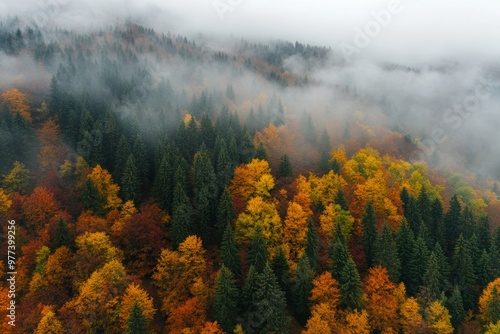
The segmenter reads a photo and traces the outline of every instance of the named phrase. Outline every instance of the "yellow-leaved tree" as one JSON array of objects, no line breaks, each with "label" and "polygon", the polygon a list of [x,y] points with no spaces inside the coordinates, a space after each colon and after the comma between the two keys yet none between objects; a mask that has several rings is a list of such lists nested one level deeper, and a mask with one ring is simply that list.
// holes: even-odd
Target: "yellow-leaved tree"
[{"label": "yellow-leaved tree", "polygon": [[245,203],[252,197],[259,196],[265,198],[270,198],[270,191],[275,187],[274,179],[271,174],[269,164],[266,160],[254,159],[250,163],[241,165],[235,168],[233,178],[229,187],[232,197],[238,198]]},{"label": "yellow-leaved tree", "polygon": [[122,205],[122,201],[118,195],[120,188],[113,180],[111,174],[105,169],[98,165],[93,168],[88,176],[97,190],[101,197],[105,199],[104,209],[108,211],[110,210],[117,209]]},{"label": "yellow-leaved tree", "polygon": [[287,215],[284,222],[283,233],[283,243],[288,245],[289,253],[289,259],[296,264],[304,251],[306,245],[307,223],[308,216],[300,204],[290,201],[288,205]]},{"label": "yellow-leaved tree", "polygon": [[120,313],[120,317],[123,329],[126,330],[128,321],[130,317],[131,311],[136,302],[140,308],[142,312],[144,317],[150,322],[153,320],[156,310],[153,305],[153,301],[149,294],[136,283],[131,283],[127,288],[122,298]]},{"label": "yellow-leaved tree", "polygon": [[45,307],[42,311],[42,317],[34,333],[37,334],[61,334],[65,333],[62,323],[58,319],[53,311],[50,307]]},{"label": "yellow-leaved tree", "polygon": [[427,323],[432,332],[438,334],[453,334],[453,328],[451,324],[451,317],[447,308],[446,308],[438,301],[434,301],[431,305],[427,307],[426,312],[426,317]]}]

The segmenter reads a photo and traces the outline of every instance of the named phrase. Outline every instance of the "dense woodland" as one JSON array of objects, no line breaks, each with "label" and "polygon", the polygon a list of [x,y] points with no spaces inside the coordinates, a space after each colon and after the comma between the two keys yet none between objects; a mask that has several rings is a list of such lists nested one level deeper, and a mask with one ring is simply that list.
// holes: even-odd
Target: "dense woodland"
[{"label": "dense woodland", "polygon": [[[323,120],[305,110],[292,113],[293,106],[280,96],[280,89],[316,85],[307,75],[286,72],[282,61],[291,56],[299,57],[313,68],[327,61],[329,49],[281,41],[267,45],[238,40],[232,52],[214,50],[208,45],[179,36],[165,35],[130,23],[87,34],[61,30],[42,32],[35,28],[16,29],[16,20],[0,24],[0,50],[10,57],[27,57],[38,69],[54,74],[45,87],[13,85],[0,92],[0,216],[2,223],[2,251],[7,249],[7,220],[16,220],[17,275],[16,288],[17,326],[0,323],[1,333],[473,333],[500,333],[500,195],[495,178],[475,178],[466,169],[444,170],[414,158],[420,147],[412,137],[373,123],[353,111],[352,118]],[[246,90],[231,82],[250,73],[276,88],[264,94],[256,81]],[[2,267],[1,308],[8,304],[7,269]],[[206,68],[212,69],[221,79],[208,83]],[[175,80],[157,75],[166,66]]]}]

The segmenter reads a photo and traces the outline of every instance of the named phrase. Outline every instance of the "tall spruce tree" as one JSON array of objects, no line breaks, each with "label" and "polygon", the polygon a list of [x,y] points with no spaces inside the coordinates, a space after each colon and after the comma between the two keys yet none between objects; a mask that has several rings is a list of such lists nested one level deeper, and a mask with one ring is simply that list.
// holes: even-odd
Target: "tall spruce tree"
[{"label": "tall spruce tree", "polygon": [[332,277],[339,281],[340,281],[342,274],[343,270],[345,267],[349,258],[349,252],[347,247],[347,243],[345,240],[339,224],[337,224],[332,243],[330,247],[330,258],[332,261],[332,265],[331,269]]},{"label": "tall spruce tree", "polygon": [[138,170],[136,166],[135,161],[133,154],[130,154],[127,160],[125,167],[124,172],[121,179],[122,183],[122,190],[125,200],[132,200],[137,207],[141,196],[140,191],[140,186],[138,174]]},{"label": "tall spruce tree", "polygon": [[444,279],[440,271],[439,265],[436,254],[432,252],[429,257],[428,263],[427,265],[427,269],[423,277],[423,285],[427,288],[433,299],[439,299],[444,287],[443,285]]},{"label": "tall spruce tree", "polygon": [[444,218],[445,233],[446,239],[447,244],[448,254],[451,254],[454,248],[455,242],[459,235],[459,225],[461,218],[461,206],[456,195],[454,195],[450,200],[449,204],[449,208]]},{"label": "tall spruce tree", "polygon": [[281,245],[278,249],[277,253],[273,259],[272,264],[272,268],[278,280],[281,289],[288,295],[290,290],[290,268],[287,260],[286,255]]},{"label": "tall spruce tree", "polygon": [[99,215],[103,215],[104,213],[103,207],[104,203],[104,199],[99,193],[93,182],[89,177],[84,184],[82,195],[82,202],[84,210],[91,210],[94,214]]},{"label": "tall spruce tree", "polygon": [[423,284],[423,274],[427,271],[427,267],[429,256],[429,251],[426,245],[424,240],[419,236],[414,243],[412,253],[408,265],[406,269],[408,272],[408,282],[407,286],[409,294],[415,295]]},{"label": "tall spruce tree", "polygon": [[219,200],[219,203],[217,209],[217,213],[216,230],[217,234],[216,236],[216,240],[219,244],[222,239],[223,234],[226,229],[228,224],[232,224],[236,218],[236,213],[233,201],[229,191],[226,187],[223,192]]},{"label": "tall spruce tree", "polygon": [[228,223],[222,239],[221,246],[221,260],[222,264],[234,274],[237,279],[240,277],[240,266],[239,247],[236,241],[235,237],[234,232],[230,223]]},{"label": "tall spruce tree", "polygon": [[460,290],[458,286],[455,286],[451,295],[447,300],[446,305],[450,313],[451,317],[451,322],[456,331],[459,327],[464,321],[466,316],[466,312],[463,305],[463,302]]},{"label": "tall spruce tree", "polygon": [[285,154],[281,156],[280,161],[278,168],[277,175],[278,178],[293,177],[293,169],[290,161],[288,155]]},{"label": "tall spruce tree", "polygon": [[305,253],[309,261],[309,263],[313,271],[317,271],[319,264],[319,247],[318,238],[315,227],[311,218],[308,218],[307,224],[306,245],[305,249]]},{"label": "tall spruce tree", "polygon": [[127,326],[125,334],[146,334],[150,333],[148,326],[148,319],[144,316],[143,311],[137,301],[135,301],[131,309],[129,318],[127,322]]},{"label": "tall spruce tree", "polygon": [[254,233],[251,238],[249,245],[249,248],[247,256],[247,261],[249,265],[253,265],[258,273],[262,273],[264,269],[265,265],[269,259],[269,253],[266,239],[262,232],[262,228],[258,225]]},{"label": "tall spruce tree", "polygon": [[362,243],[365,251],[367,262],[370,268],[373,264],[375,249],[375,245],[377,238],[378,232],[377,234],[376,218],[374,210],[370,201],[366,207],[364,215],[362,221],[363,230],[363,234]]},{"label": "tall spruce tree", "polygon": [[293,284],[293,292],[294,310],[298,320],[300,324],[304,326],[306,322],[310,315],[310,302],[309,300],[313,286],[313,272],[309,264],[307,256],[303,254],[299,261]]},{"label": "tall spruce tree", "polygon": [[355,264],[351,256],[349,255],[347,262],[345,266],[342,271],[339,281],[341,293],[341,303],[344,309],[361,309],[361,298],[362,294],[361,283],[361,279],[358,272]]},{"label": "tall spruce tree", "polygon": [[71,248],[72,244],[69,229],[67,224],[63,217],[59,217],[57,221],[53,239],[53,245],[54,245],[53,249],[57,249],[62,246],[67,246],[65,247]]},{"label": "tall spruce tree", "polygon": [[237,287],[235,278],[231,270],[230,270],[223,265],[218,275],[214,297],[215,318],[225,332],[231,332],[235,327],[237,323],[239,292]]},{"label": "tall spruce tree", "polygon": [[192,234],[192,209],[191,204],[181,184],[179,183],[175,187],[174,196],[173,213],[170,227],[171,239],[175,247],[178,247],[188,236]]},{"label": "tall spruce tree", "polygon": [[400,277],[401,271],[401,265],[400,260],[398,254],[398,250],[396,242],[393,233],[388,225],[389,224],[384,224],[382,232],[377,238],[374,249],[374,253],[375,257],[374,264],[383,266],[387,269],[390,279],[394,282],[398,282]]},{"label": "tall spruce tree", "polygon": [[404,219],[399,230],[397,236],[398,255],[400,260],[402,270],[401,273],[401,280],[407,285],[410,280],[410,276],[408,270],[409,265],[412,255],[414,245],[415,241],[414,239],[413,232],[409,227]]},{"label": "tall spruce tree", "polygon": [[454,276],[454,280],[458,285],[461,291],[465,309],[471,309],[475,306],[476,298],[475,285],[476,279],[473,262],[468,243],[461,233],[456,242],[453,258],[453,266],[452,268]]}]

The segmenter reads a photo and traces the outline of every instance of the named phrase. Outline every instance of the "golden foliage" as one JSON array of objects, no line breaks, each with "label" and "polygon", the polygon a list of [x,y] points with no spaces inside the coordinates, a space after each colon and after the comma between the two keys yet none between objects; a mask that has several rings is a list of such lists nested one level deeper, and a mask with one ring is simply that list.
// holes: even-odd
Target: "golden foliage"
[{"label": "golden foliage", "polygon": [[451,317],[447,309],[438,301],[434,301],[426,310],[426,319],[429,327],[433,333],[440,334],[453,334],[453,328],[450,321]]},{"label": "golden foliage", "polygon": [[264,160],[254,159],[249,163],[241,165],[235,168],[233,178],[229,187],[232,197],[238,197],[246,203],[251,197],[258,196],[266,198],[270,197],[270,192],[274,187],[275,185],[268,162]]},{"label": "golden foliage", "polygon": [[12,90],[5,91],[0,97],[6,102],[10,105],[10,108],[13,113],[18,112],[26,120],[30,122],[32,121],[31,113],[28,104],[28,95],[19,91],[18,89],[10,89]]},{"label": "golden foliage", "polygon": [[131,311],[134,304],[137,303],[140,307],[145,318],[152,321],[156,312],[156,310],[153,305],[153,301],[147,292],[138,285],[132,282],[127,288],[122,298],[121,306],[120,311],[120,317],[122,324],[122,328],[126,330]]},{"label": "golden foliage", "polygon": [[106,200],[106,204],[104,205],[104,209],[109,210],[117,209],[121,206],[122,202],[118,195],[120,188],[113,180],[111,174],[105,169],[98,165],[94,167],[88,176],[91,180],[101,196]]},{"label": "golden foliage", "polygon": [[482,320],[486,323],[488,323],[492,321],[492,320],[489,315],[488,317],[489,309],[489,303],[492,297],[494,288],[496,287],[496,289],[499,296],[500,294],[500,278],[496,278],[494,281],[490,282],[482,292],[482,293],[479,299],[479,309],[481,316]]}]

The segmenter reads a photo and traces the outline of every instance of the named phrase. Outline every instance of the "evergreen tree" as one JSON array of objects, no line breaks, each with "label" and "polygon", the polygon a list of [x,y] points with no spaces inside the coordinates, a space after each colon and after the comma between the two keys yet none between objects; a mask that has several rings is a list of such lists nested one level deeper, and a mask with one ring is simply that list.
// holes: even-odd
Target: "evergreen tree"
[{"label": "evergreen tree", "polygon": [[361,309],[361,297],[362,293],[361,284],[361,279],[358,272],[355,264],[351,256],[349,256],[346,264],[342,271],[339,282],[342,296],[341,301],[342,306],[346,309]]},{"label": "evergreen tree", "polygon": [[494,270],[491,259],[490,254],[484,249],[481,257],[478,262],[477,269],[477,276],[478,282],[480,286],[480,290],[483,290],[487,285],[490,282],[496,277],[494,274]]},{"label": "evergreen tree", "polygon": [[228,154],[225,142],[221,139],[223,142],[217,157],[216,174],[219,192],[222,192],[229,184],[233,174],[233,166],[230,158]]},{"label": "evergreen tree", "polygon": [[431,230],[433,234],[436,241],[442,245],[446,245],[445,230],[443,214],[443,209],[441,201],[437,197],[432,204],[432,226]]},{"label": "evergreen tree", "polygon": [[453,272],[455,280],[461,291],[465,309],[471,309],[474,307],[476,300],[476,296],[475,287],[476,277],[474,273],[474,269],[472,257],[471,258],[468,242],[464,239],[463,235],[460,235],[456,242],[453,258]]},{"label": "evergreen tree", "polygon": [[410,261],[412,257],[413,248],[415,243],[413,233],[404,219],[397,234],[398,255],[400,260],[402,270],[401,273],[401,279],[407,286],[410,279],[409,273],[407,269],[409,266]]},{"label": "evergreen tree", "polygon": [[252,316],[249,323],[249,332],[270,333],[289,333],[290,329],[290,319],[286,311],[286,303],[285,294],[280,288],[277,280],[268,262],[264,268],[263,272],[258,276],[257,289],[254,295]]},{"label": "evergreen tree", "polygon": [[309,261],[309,263],[313,271],[317,271],[319,264],[319,248],[318,237],[312,219],[308,218],[307,224],[306,245],[305,249],[305,253]]},{"label": "evergreen tree", "polygon": [[423,284],[423,276],[427,270],[427,266],[429,258],[429,251],[424,241],[421,237],[418,237],[415,242],[413,246],[412,254],[406,269],[408,272],[408,282],[407,286],[409,293],[415,295]]},{"label": "evergreen tree", "polygon": [[253,265],[258,273],[262,273],[264,269],[266,262],[268,262],[269,256],[267,242],[262,232],[262,228],[260,226],[256,226],[255,232],[252,236],[249,244],[249,248],[247,257],[247,261],[249,265]]},{"label": "evergreen tree", "polygon": [[91,210],[94,214],[98,215],[102,215],[104,214],[103,210],[104,200],[99,193],[97,189],[91,179],[87,178],[86,182],[84,184],[82,195],[82,202],[84,210]]},{"label": "evergreen tree", "polygon": [[178,183],[176,186],[174,193],[174,198],[173,211],[171,223],[171,240],[176,248],[181,243],[191,234],[192,230],[191,222],[192,216],[192,209],[190,201],[181,185]]},{"label": "evergreen tree", "polygon": [[219,200],[219,204],[217,208],[217,217],[216,226],[217,234],[216,238],[218,243],[222,240],[222,236],[226,229],[228,224],[232,224],[236,218],[236,213],[233,201],[229,191],[226,187],[223,192]]},{"label": "evergreen tree", "polygon": [[235,327],[237,323],[239,293],[239,291],[237,287],[235,278],[232,272],[223,265],[218,275],[216,287],[214,295],[214,300],[215,318],[225,332],[231,332]]},{"label": "evergreen tree", "polygon": [[256,271],[254,266],[250,265],[245,282],[243,287],[240,301],[243,309],[247,315],[251,311],[254,295],[257,289],[258,279],[259,274]]},{"label": "evergreen tree", "polygon": [[461,206],[456,195],[454,195],[450,200],[449,208],[444,218],[445,233],[448,250],[450,255],[454,248],[455,241],[459,235],[459,224],[461,217]]},{"label": "evergreen tree", "polygon": [[290,161],[288,155],[284,154],[286,155],[282,155],[280,159],[280,163],[278,168],[277,175],[278,178],[293,177],[293,169]]},{"label": "evergreen tree", "polygon": [[440,270],[439,265],[436,254],[433,251],[429,257],[426,271],[423,277],[423,284],[428,290],[434,300],[438,299],[441,294],[443,290],[443,285],[444,277],[442,277]]},{"label": "evergreen tree", "polygon": [[141,196],[140,191],[140,187],[138,174],[138,170],[136,166],[133,154],[130,154],[127,160],[124,171],[121,181],[122,181],[122,189],[125,200],[132,200],[136,206],[139,202]]},{"label": "evergreen tree", "polygon": [[400,277],[401,269],[401,265],[398,254],[398,249],[392,232],[387,224],[384,224],[382,234],[378,236],[375,244],[374,251],[375,258],[374,263],[376,265],[380,265],[386,268],[388,272],[390,279],[394,282],[398,282]]},{"label": "evergreen tree", "polygon": [[242,134],[240,138],[238,147],[239,153],[239,160],[235,165],[239,163],[249,163],[255,155],[255,149],[253,141],[253,138],[246,127],[244,127],[241,132]]},{"label": "evergreen tree", "polygon": [[491,243],[490,226],[489,218],[486,216],[481,216],[478,221],[475,232],[478,238],[479,242],[479,244],[483,250],[485,250],[489,251],[491,247]]},{"label": "evergreen tree", "polygon": [[157,171],[154,183],[154,192],[158,200],[160,207],[170,213],[172,209],[172,200],[173,190],[172,192],[173,184],[173,168],[170,163],[170,160],[167,154],[163,154],[162,158]]},{"label": "evergreen tree", "polygon": [[341,189],[338,190],[337,195],[334,203],[340,205],[341,209],[345,211],[349,211],[349,208],[347,200],[345,197],[345,194],[343,190]]},{"label": "evergreen tree", "polygon": [[487,312],[486,313],[486,317],[490,319],[492,323],[496,323],[500,321],[500,296],[496,285],[494,285],[492,290],[491,295],[487,302],[486,308]]},{"label": "evergreen tree", "polygon": [[451,269],[450,268],[449,260],[446,256],[439,242],[436,242],[435,246],[434,247],[434,253],[438,262],[438,266],[442,277],[443,277],[443,286],[446,290],[449,284],[450,274]]},{"label": "evergreen tree", "polygon": [[458,286],[455,286],[451,295],[449,299],[447,300],[446,305],[450,313],[451,317],[451,322],[454,328],[458,331],[459,326],[464,322],[466,316],[466,312],[464,308],[461,294]]},{"label": "evergreen tree", "polygon": [[311,295],[311,291],[313,287],[312,280],[313,282],[313,273],[306,255],[304,254],[300,259],[298,265],[297,270],[295,274],[293,288],[294,309],[298,319],[299,323],[304,326],[306,322],[310,315],[310,310],[309,312],[310,304],[309,299]]},{"label": "evergreen tree", "polygon": [[137,301],[135,301],[131,309],[129,318],[127,322],[127,326],[125,334],[145,334],[149,333],[148,324],[148,319],[145,317],[141,308]]},{"label": "evergreen tree", "polygon": [[281,289],[287,293],[289,292],[290,288],[290,270],[288,262],[284,251],[282,247],[280,246],[272,262],[272,268],[278,280]]},{"label": "evergreen tree", "polygon": [[364,216],[362,220],[363,232],[362,244],[363,244],[365,252],[368,265],[370,268],[373,264],[375,243],[376,242],[378,233],[377,234],[376,218],[374,210],[370,201],[366,207]]},{"label": "evergreen tree", "polygon": [[[422,187],[418,199],[418,206],[421,222],[426,225],[430,235],[435,235],[434,224],[432,214],[432,203],[430,200],[424,187]],[[434,243],[432,241],[431,245]]]},{"label": "evergreen tree", "polygon": [[71,248],[71,239],[69,229],[67,224],[65,220],[61,217],[59,217],[56,226],[54,234],[53,243],[54,246],[53,249],[57,249],[62,246],[67,246],[65,247]]},{"label": "evergreen tree", "polygon": [[332,261],[332,265],[331,269],[332,277],[339,281],[340,281],[342,274],[343,270],[345,267],[349,258],[349,254],[347,246],[347,242],[345,240],[339,224],[337,224],[336,228],[330,249],[330,258]]},{"label": "evergreen tree", "polygon": [[400,193],[400,198],[402,203],[403,209],[403,211],[405,215],[405,218],[409,207],[410,197],[410,196],[406,187],[403,187],[403,188]]},{"label": "evergreen tree", "polygon": [[257,148],[255,152],[255,153],[254,157],[257,159],[269,161],[267,153],[262,143],[260,143]]},{"label": "evergreen tree", "polygon": [[148,151],[146,146],[143,141],[142,136],[138,133],[135,139],[133,146],[132,153],[134,157],[136,165],[139,185],[140,189],[147,182],[149,174],[149,162]]},{"label": "evergreen tree", "polygon": [[232,227],[230,223],[228,223],[222,239],[221,248],[221,260],[222,264],[234,274],[236,278],[240,278],[240,266],[239,247],[236,241]]}]

